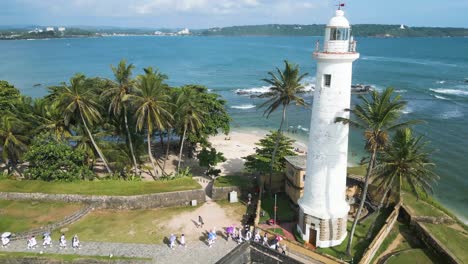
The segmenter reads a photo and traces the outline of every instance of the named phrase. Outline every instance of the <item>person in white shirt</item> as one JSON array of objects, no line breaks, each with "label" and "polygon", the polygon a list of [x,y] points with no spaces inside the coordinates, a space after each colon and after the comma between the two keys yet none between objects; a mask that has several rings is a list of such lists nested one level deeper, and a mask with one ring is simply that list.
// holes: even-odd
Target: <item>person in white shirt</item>
[{"label": "person in white shirt", "polygon": [[67,244],[66,246],[66,241],[65,236],[66,235],[62,234],[59,240],[59,244],[60,248],[66,248]]},{"label": "person in white shirt", "polygon": [[261,237],[258,231],[257,231],[254,237],[254,241],[256,242],[260,242],[261,238]]},{"label": "person in white shirt", "polygon": [[183,246],[185,248],[186,247],[185,236],[183,233],[180,238],[180,246]]},{"label": "person in white shirt", "polygon": [[73,249],[78,249],[80,246],[80,242],[78,236],[75,234],[72,239],[72,245]]},{"label": "person in white shirt", "polygon": [[43,247],[46,248],[47,246],[51,247],[52,245],[52,240],[49,234],[45,234],[44,236],[43,243]]},{"label": "person in white shirt", "polygon": [[32,249],[36,247],[37,246],[37,242],[35,238],[35,236],[33,236],[28,239],[27,247],[28,249]]},{"label": "person in white shirt", "polygon": [[2,242],[2,247],[7,247],[7,245],[8,245],[10,241],[9,237],[3,237],[1,238]]}]

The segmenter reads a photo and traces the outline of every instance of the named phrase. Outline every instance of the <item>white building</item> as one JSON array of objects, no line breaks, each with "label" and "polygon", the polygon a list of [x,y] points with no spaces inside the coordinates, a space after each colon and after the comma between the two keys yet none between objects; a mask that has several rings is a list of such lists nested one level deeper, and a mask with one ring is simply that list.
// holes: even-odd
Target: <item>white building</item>
[{"label": "white building", "polygon": [[46,31],[54,31],[54,27],[48,27],[47,26]]},{"label": "white building", "polygon": [[323,50],[317,49],[313,56],[317,60],[316,87],[314,93],[314,99],[312,111],[306,168],[306,176],[304,186],[304,194],[298,203],[300,208],[298,230],[302,235],[304,240],[317,247],[329,247],[341,244],[346,237],[347,217],[349,210],[349,206],[345,199],[349,126],[335,122],[337,117],[349,118],[349,112],[344,110],[350,108],[352,73],[352,62],[359,58],[359,54],[355,50],[355,43],[350,35],[351,31],[350,25],[342,10],[337,10],[335,17],[331,18],[326,27]]},{"label": "white building", "polygon": [[405,26],[402,24],[401,23],[400,29],[405,29]]},{"label": "white building", "polygon": [[189,35],[190,34],[190,30],[188,28],[184,28],[184,29],[176,33],[179,35]]},{"label": "white building", "polygon": [[67,29],[64,27],[60,27],[59,26],[58,31],[63,32]]}]

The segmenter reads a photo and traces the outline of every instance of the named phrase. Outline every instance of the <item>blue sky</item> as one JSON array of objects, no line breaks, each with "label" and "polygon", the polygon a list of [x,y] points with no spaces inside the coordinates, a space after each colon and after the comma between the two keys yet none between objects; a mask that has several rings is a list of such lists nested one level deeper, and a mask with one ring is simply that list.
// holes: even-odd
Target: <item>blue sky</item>
[{"label": "blue sky", "polygon": [[[146,27],[155,28],[168,27],[173,28],[178,27],[201,28],[220,26],[279,23],[280,24],[324,24],[333,13],[334,6],[339,2],[335,0],[0,0],[0,25],[18,25],[29,24],[63,26],[77,25],[135,27]],[[439,26],[468,27],[468,0],[350,0],[345,2],[347,15],[351,23],[402,24],[413,26]]]}]

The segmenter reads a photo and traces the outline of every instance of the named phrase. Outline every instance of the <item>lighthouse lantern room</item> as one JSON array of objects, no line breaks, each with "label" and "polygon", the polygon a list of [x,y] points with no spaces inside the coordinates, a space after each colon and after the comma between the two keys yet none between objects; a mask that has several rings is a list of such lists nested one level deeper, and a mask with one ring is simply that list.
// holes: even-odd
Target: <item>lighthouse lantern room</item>
[{"label": "lighthouse lantern room", "polygon": [[341,244],[346,237],[347,218],[349,207],[345,197],[347,168],[348,140],[349,126],[335,121],[337,117],[349,118],[349,112],[344,109],[350,109],[352,73],[352,62],[359,58],[354,41],[350,35],[351,31],[350,25],[343,12],[340,8],[326,26],[325,37],[322,51],[319,46],[313,55],[317,62],[316,82],[312,109],[304,190],[304,195],[299,201],[300,212],[297,228],[304,240],[317,247],[329,247]]}]

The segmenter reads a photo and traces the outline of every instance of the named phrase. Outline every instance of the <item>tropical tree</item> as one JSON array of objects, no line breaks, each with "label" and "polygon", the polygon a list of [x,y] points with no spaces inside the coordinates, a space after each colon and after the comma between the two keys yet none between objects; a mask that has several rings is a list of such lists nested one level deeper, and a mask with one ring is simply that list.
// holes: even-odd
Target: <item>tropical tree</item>
[{"label": "tropical tree", "polygon": [[[430,161],[431,153],[425,150],[428,143],[422,140],[422,136],[414,137],[411,128],[397,130],[390,143],[379,156],[378,163],[375,168],[375,176],[381,179],[379,189],[383,191],[383,195],[377,209],[377,213],[382,208],[385,198],[394,185],[395,180],[397,181],[399,198],[402,199],[402,187],[406,182],[410,187],[410,191],[415,194],[418,200],[421,191],[426,195],[433,193],[432,184],[440,177],[433,171],[435,164]],[[376,223],[372,223],[368,235],[369,238]]]},{"label": "tropical tree", "polygon": [[262,139],[258,142],[254,144],[258,146],[255,151],[255,153],[242,158],[246,160],[245,164],[245,168],[250,172],[259,173],[266,173],[270,172],[271,168],[272,158],[272,154],[275,148],[278,136],[280,140],[277,148],[277,155],[275,156],[275,160],[273,160],[273,168],[274,172],[280,172],[284,169],[285,165],[285,156],[294,156],[298,155],[293,151],[293,144],[295,141],[287,137],[282,134],[279,137],[278,134],[280,132],[275,131],[267,135]]},{"label": "tropical tree", "polygon": [[354,236],[355,229],[361,214],[367,195],[369,180],[374,168],[378,152],[384,150],[389,140],[389,132],[417,123],[417,121],[410,121],[399,123],[402,111],[405,107],[407,103],[401,99],[400,95],[393,96],[394,88],[388,88],[380,94],[377,90],[372,92],[370,98],[362,96],[359,97],[362,103],[355,106],[355,109],[351,110],[347,109],[355,116],[354,120],[342,117],[336,118],[336,122],[341,122],[363,130],[366,143],[365,148],[371,154],[368,164],[360,204],[355,216],[347,246],[346,252],[350,257],[351,253],[351,248]]},{"label": "tropical tree", "polygon": [[16,169],[18,162],[22,155],[27,149],[27,144],[28,138],[25,133],[26,124],[17,118],[13,114],[6,112],[2,112],[2,115],[0,119],[0,136],[1,156],[3,161],[7,164],[8,172],[9,173]]},{"label": "tropical tree", "polygon": [[190,131],[191,133],[195,133],[204,127],[203,119],[206,113],[201,109],[203,108],[197,96],[197,91],[189,87],[183,87],[181,91],[178,96],[176,103],[176,122],[178,122],[177,126],[182,135],[180,147],[178,163],[177,168],[177,172],[179,171],[181,162],[183,148],[186,137],[187,131]]},{"label": "tropical tree", "polygon": [[135,94],[130,94],[125,96],[125,100],[130,100],[136,109],[136,125],[139,132],[146,128],[147,136],[148,153],[153,169],[154,177],[158,176],[154,158],[152,153],[151,140],[153,133],[157,130],[162,131],[173,118],[171,114],[167,109],[170,104],[168,101],[169,97],[166,92],[163,75],[151,68],[147,68],[144,75],[139,75],[137,78]]},{"label": "tropical tree", "polygon": [[110,98],[109,113],[116,117],[116,118],[123,117],[126,134],[127,142],[129,146],[130,151],[134,167],[134,172],[138,173],[138,168],[131,135],[128,123],[128,101],[124,100],[126,95],[130,94],[133,84],[131,79],[132,71],[135,68],[133,64],[127,65],[125,60],[122,59],[117,66],[118,67],[111,66],[112,70],[114,74],[115,81],[115,85],[104,91],[101,96],[105,97]]},{"label": "tropical tree", "polygon": [[52,89],[54,94],[50,97],[57,99],[58,107],[64,115],[65,125],[69,125],[72,121],[83,126],[94,148],[103,162],[108,173],[112,174],[112,171],[109,166],[107,161],[98,145],[96,143],[88,125],[92,125],[101,120],[101,115],[99,111],[99,106],[95,100],[97,96],[92,89],[88,89],[85,84],[86,77],[82,74],[77,74],[70,79],[70,86],[63,83],[61,87]]},{"label": "tropical tree", "polygon": [[47,132],[51,133],[58,139],[64,139],[68,138],[72,136],[71,128],[65,121],[63,117],[63,113],[57,107],[57,103],[43,98],[39,98],[34,101],[33,108],[33,112],[37,120],[38,124],[35,130],[35,133],[40,133]]},{"label": "tropical tree", "polygon": [[299,96],[300,93],[304,93],[304,87],[301,83],[304,77],[308,75],[308,73],[300,75],[299,65],[292,64],[285,60],[285,67],[283,71],[276,67],[277,76],[274,72],[268,72],[271,78],[262,80],[272,87],[270,87],[270,92],[266,95],[271,98],[259,106],[262,107],[266,107],[264,114],[267,118],[280,107],[282,110],[282,115],[280,125],[278,129],[277,137],[274,149],[273,149],[270,168],[270,176],[269,187],[271,188],[273,169],[275,158],[277,151],[284,122],[286,118],[287,109],[290,103],[293,102],[300,106],[306,106],[306,103],[303,98]]}]

